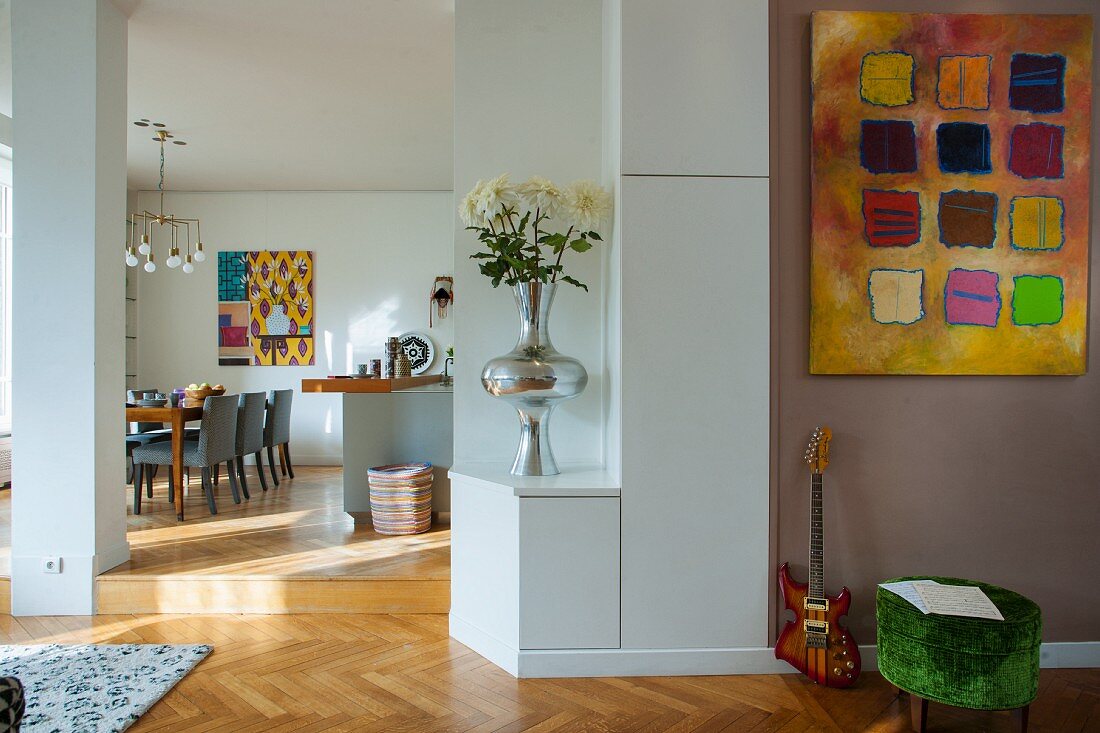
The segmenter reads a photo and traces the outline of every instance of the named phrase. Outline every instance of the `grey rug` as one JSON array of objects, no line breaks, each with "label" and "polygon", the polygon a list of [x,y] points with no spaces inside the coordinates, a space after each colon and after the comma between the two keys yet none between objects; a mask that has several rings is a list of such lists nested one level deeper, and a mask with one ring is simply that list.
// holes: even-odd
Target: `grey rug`
[{"label": "grey rug", "polygon": [[25,687],[26,710],[21,733],[113,733],[125,730],[209,654],[213,647],[205,645],[165,645],[143,644],[101,645],[52,645],[0,646],[0,676],[16,676]]}]

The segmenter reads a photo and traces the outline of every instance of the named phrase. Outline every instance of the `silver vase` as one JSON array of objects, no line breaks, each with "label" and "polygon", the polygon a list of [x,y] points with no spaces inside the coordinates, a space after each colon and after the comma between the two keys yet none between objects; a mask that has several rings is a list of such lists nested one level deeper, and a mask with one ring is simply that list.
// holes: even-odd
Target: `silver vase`
[{"label": "silver vase", "polygon": [[578,396],[585,390],[589,376],[579,360],[561,354],[554,349],[548,334],[549,316],[557,285],[552,283],[530,282],[514,285],[514,295],[520,318],[520,331],[518,341],[512,351],[489,361],[482,371],[482,385],[488,393],[509,403],[518,411],[521,429],[518,450],[510,473],[521,476],[555,475],[559,473],[550,445],[549,422],[552,411],[560,403]]}]

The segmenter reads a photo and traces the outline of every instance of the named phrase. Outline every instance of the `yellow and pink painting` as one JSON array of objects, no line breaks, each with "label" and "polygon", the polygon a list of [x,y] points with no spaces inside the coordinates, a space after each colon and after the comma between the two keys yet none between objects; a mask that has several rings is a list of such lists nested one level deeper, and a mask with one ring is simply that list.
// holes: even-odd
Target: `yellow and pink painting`
[{"label": "yellow and pink painting", "polygon": [[314,364],[313,253],[309,251],[222,251],[218,253],[219,343],[219,365],[253,365],[294,366]]},{"label": "yellow and pink painting", "polygon": [[1092,36],[1092,16],[939,14],[821,11],[812,15],[812,199],[810,372],[818,374],[1084,374],[1088,301]]}]

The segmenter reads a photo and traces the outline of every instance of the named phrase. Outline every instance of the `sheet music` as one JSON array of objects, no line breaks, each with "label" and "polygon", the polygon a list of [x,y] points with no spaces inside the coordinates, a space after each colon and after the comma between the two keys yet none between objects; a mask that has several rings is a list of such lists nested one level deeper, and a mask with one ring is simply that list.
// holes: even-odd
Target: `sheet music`
[{"label": "sheet music", "polygon": [[915,581],[903,581],[891,583],[883,583],[879,586],[894,593],[910,603],[923,613],[928,615],[929,611],[927,606],[915,587],[917,584],[928,585],[939,585],[936,581],[930,580],[917,580]]},{"label": "sheet music", "polygon": [[979,587],[958,585],[923,584],[916,584],[915,589],[931,613],[997,620],[1004,620],[1003,615]]}]

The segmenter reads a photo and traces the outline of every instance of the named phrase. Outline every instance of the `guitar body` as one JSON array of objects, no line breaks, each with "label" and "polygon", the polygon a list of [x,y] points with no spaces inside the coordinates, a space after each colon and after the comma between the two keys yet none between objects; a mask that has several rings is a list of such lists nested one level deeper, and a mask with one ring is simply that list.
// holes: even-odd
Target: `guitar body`
[{"label": "guitar body", "polygon": [[[791,577],[788,562],[780,567],[778,577],[786,608],[794,612],[795,620],[787,622],[775,646],[775,657],[787,662],[818,684],[836,688],[844,688],[853,685],[860,674],[861,660],[857,644],[850,633],[839,621],[849,610],[852,595],[846,586],[836,597],[826,596],[828,610],[806,609],[809,585],[797,582]],[[805,623],[808,619],[813,624],[828,623],[824,633],[807,632]]]}]

